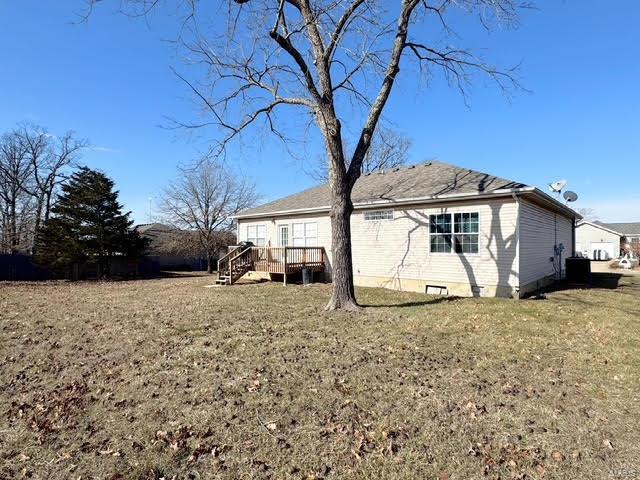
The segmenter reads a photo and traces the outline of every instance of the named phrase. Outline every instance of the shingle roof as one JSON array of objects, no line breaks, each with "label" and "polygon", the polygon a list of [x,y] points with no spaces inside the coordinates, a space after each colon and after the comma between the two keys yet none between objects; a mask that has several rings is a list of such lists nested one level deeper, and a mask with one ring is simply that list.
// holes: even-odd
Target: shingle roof
[{"label": "shingle roof", "polygon": [[139,224],[134,228],[140,233],[145,233],[149,231],[158,231],[162,232],[178,230],[176,228],[169,225],[164,224],[160,223],[150,223],[148,224]]},{"label": "shingle roof", "polygon": [[624,235],[620,232],[611,228],[607,225],[597,221],[593,222],[585,219],[582,219],[576,224],[576,228],[580,227],[585,225],[600,229],[615,234],[619,236],[623,236]]},{"label": "shingle roof", "polygon": [[616,223],[604,222],[597,221],[596,223],[612,230],[614,230],[625,235],[640,235],[640,222],[620,222]]},{"label": "shingle roof", "polygon": [[[373,173],[361,176],[357,181],[352,192],[352,200],[354,204],[383,200],[399,200],[430,197],[436,197],[440,195],[490,193],[497,190],[523,188],[528,185],[480,172],[437,161],[430,161],[423,164],[414,165],[380,173]],[[258,215],[293,210],[323,207],[330,207],[330,191],[327,183],[242,212],[237,217]]]}]

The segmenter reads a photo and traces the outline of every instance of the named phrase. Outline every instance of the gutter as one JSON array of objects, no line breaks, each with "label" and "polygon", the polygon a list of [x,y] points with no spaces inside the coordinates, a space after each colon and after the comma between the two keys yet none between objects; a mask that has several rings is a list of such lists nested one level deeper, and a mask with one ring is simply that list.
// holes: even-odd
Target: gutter
[{"label": "gutter", "polygon": [[[416,204],[425,204],[440,203],[443,201],[454,201],[473,200],[497,198],[520,195],[535,195],[545,202],[550,204],[570,217],[582,220],[582,216],[565,205],[535,187],[523,187],[512,189],[500,189],[487,193],[460,193],[448,194],[424,197],[412,197],[395,200],[391,199],[385,199],[354,203],[354,210],[361,210],[377,206],[400,206]],[[298,214],[330,212],[330,206],[315,207],[294,209],[266,212],[243,214],[238,214],[231,217],[233,220],[284,216]]]}]

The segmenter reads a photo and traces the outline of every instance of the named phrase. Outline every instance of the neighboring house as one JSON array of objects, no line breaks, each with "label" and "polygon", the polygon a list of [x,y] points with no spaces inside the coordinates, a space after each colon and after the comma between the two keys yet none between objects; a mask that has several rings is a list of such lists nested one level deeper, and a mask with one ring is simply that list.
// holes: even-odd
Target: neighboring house
[{"label": "neighboring house", "polygon": [[142,237],[149,240],[149,244],[146,255],[150,259],[157,263],[161,270],[172,270],[193,271],[206,270],[206,255],[200,252],[196,245],[194,232],[180,230],[171,226],[159,223],[152,223],[139,225],[135,227]]},{"label": "neighboring house", "polygon": [[576,225],[576,240],[575,249],[576,253],[593,260],[610,260],[619,256],[621,245],[622,234],[600,223],[583,220]]},{"label": "neighboring house", "polygon": [[[564,260],[573,254],[575,221],[580,215],[535,187],[443,163],[433,162],[364,175],[355,184],[352,195],[354,210],[351,221],[354,280],[358,286],[373,286],[420,292],[435,292],[466,296],[521,296],[537,289],[564,275]],[[236,216],[239,240],[248,240],[259,246],[319,246],[325,249],[326,274],[330,279],[332,247],[331,243],[330,196],[328,185],[323,185],[243,212]]]},{"label": "neighboring house", "polygon": [[640,222],[624,222],[620,223],[602,222],[594,222],[598,224],[621,233],[623,237],[623,247],[627,250],[631,250],[634,252],[640,252]]}]

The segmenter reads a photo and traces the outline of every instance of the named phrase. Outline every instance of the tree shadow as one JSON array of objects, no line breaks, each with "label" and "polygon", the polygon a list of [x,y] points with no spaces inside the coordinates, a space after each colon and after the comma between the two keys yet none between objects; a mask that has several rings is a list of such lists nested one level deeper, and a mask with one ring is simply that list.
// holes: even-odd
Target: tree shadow
[{"label": "tree shadow", "polygon": [[148,277],[152,279],[155,278],[201,278],[208,277],[213,279],[217,278],[215,274],[210,274],[205,271],[199,271],[201,272],[193,271],[177,271],[161,270],[157,276],[153,277]]},{"label": "tree shadow", "polygon": [[365,308],[407,308],[434,305],[456,301],[460,300],[464,297],[454,296],[438,296],[427,300],[419,301],[413,301],[397,303],[385,304],[362,304],[361,306]]},{"label": "tree shadow", "polygon": [[[501,210],[508,203],[500,202],[490,202],[489,206],[491,213],[489,221],[488,236],[482,226],[487,221],[481,218],[480,223],[481,227],[478,232],[479,239],[478,252],[481,258],[486,252],[496,267],[496,287],[506,292],[511,288],[514,293],[515,287],[510,281],[512,277],[517,277],[518,273],[514,265],[518,252],[518,242],[517,233],[519,220],[516,215],[516,221],[510,234],[505,234],[502,229]],[[427,236],[427,248],[429,248],[429,215],[417,210],[402,210],[399,218],[410,219],[414,224],[407,233],[406,247],[401,260],[395,269],[392,282],[401,284],[403,276],[401,271],[405,268],[411,249],[413,236],[417,234]],[[455,253],[455,242],[453,242],[452,251],[449,257],[452,262],[459,261],[463,268],[473,297],[482,297],[485,280],[478,278],[473,263],[469,258],[476,258],[474,254],[469,257],[466,253]],[[437,213],[452,213],[448,207],[441,207]],[[481,192],[484,187],[485,178],[481,178],[478,188]],[[457,178],[449,185],[449,189],[455,189]],[[470,206],[468,210],[473,211],[474,207]],[[497,296],[503,291],[496,292]],[[433,282],[440,281],[434,278]],[[456,235],[452,234],[452,239]]]}]

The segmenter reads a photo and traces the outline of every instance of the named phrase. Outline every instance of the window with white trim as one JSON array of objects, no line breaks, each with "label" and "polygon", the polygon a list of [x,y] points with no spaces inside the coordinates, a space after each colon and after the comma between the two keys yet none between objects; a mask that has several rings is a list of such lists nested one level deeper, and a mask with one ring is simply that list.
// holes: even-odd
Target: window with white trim
[{"label": "window with white trim", "polygon": [[454,213],[454,244],[456,253],[468,253],[477,254],[479,251],[479,215],[476,211],[472,213]]},{"label": "window with white trim", "polygon": [[479,251],[479,216],[478,212],[430,215],[429,219],[430,231],[430,253],[450,253],[453,251],[459,254],[477,254]]},{"label": "window with white trim", "polygon": [[278,229],[279,231],[279,246],[281,247],[285,247],[289,245],[289,225],[284,224],[286,225],[279,225]]},{"label": "window with white trim", "polygon": [[452,242],[451,235],[452,231],[451,218],[451,214],[439,214],[435,215],[430,215],[430,253],[451,253],[451,248]]},{"label": "window with white trim", "polygon": [[302,223],[292,223],[292,246],[318,246],[318,227],[316,222],[306,222]]},{"label": "window with white trim", "polygon": [[247,241],[251,242],[257,246],[266,246],[266,225],[247,225]]},{"label": "window with white trim", "polygon": [[364,214],[364,220],[367,221],[393,220],[394,216],[394,211],[390,209],[383,210],[378,210],[366,211]]}]

